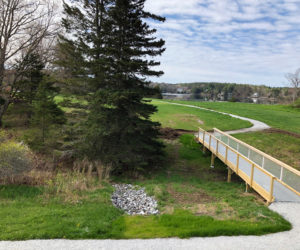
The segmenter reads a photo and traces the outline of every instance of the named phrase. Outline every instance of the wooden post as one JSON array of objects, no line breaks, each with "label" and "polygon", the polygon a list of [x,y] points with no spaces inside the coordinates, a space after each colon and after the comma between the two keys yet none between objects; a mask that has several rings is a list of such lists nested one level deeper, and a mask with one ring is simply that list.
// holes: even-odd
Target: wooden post
[{"label": "wooden post", "polygon": [[232,170],[228,167],[228,175],[227,182],[230,183],[231,181]]},{"label": "wooden post", "polygon": [[207,153],[206,152],[205,141],[205,131],[203,131],[203,154]]},{"label": "wooden post", "polygon": [[211,168],[214,168],[215,156],[216,158],[215,154],[212,153],[211,158]]},{"label": "wooden post", "polygon": [[211,150],[211,134],[209,137],[209,150]]},{"label": "wooden post", "polygon": [[271,177],[270,190],[270,195],[268,203],[269,204],[273,202],[273,197],[274,187],[274,183],[275,177],[273,176]]},{"label": "wooden post", "polygon": [[251,172],[250,181],[250,185],[252,188],[253,184],[254,170],[254,164],[252,164]]},{"label": "wooden post", "polygon": [[236,171],[237,175],[239,171],[239,162],[240,156],[241,155],[237,154],[237,160]]},{"label": "wooden post", "polygon": [[246,182],[246,192],[247,194],[250,190],[251,189],[249,184]]},{"label": "wooden post", "polygon": [[218,139],[217,141],[216,150],[216,155],[218,155],[219,143]]},{"label": "wooden post", "polygon": [[225,162],[227,165],[228,152],[228,146],[226,144],[226,151],[225,158]]}]

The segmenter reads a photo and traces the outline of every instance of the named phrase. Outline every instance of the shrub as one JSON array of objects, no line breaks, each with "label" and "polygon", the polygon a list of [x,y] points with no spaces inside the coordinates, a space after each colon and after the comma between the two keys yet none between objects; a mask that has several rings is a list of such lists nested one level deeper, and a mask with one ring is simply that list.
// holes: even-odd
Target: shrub
[{"label": "shrub", "polygon": [[300,98],[298,98],[293,104],[292,106],[295,108],[300,108]]},{"label": "shrub", "polygon": [[3,177],[10,177],[22,174],[22,173],[31,169],[32,164],[29,149],[24,145],[16,143],[12,141],[8,141],[0,144],[0,176]]},{"label": "shrub", "polygon": [[6,132],[4,130],[0,130],[0,144],[7,140],[8,136]]}]

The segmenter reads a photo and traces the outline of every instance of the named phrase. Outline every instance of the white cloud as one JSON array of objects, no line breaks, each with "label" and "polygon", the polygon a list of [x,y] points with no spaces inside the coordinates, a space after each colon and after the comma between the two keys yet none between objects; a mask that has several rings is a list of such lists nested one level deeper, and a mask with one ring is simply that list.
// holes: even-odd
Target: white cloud
[{"label": "white cloud", "polygon": [[150,11],[168,17],[165,24],[153,24],[158,30],[158,36],[165,38],[167,50],[161,59],[162,63],[161,68],[165,71],[165,75],[157,81],[176,82],[205,81],[236,82],[274,85],[281,85],[285,82],[284,73],[293,72],[300,64],[300,0],[221,0],[147,0],[146,9]]}]

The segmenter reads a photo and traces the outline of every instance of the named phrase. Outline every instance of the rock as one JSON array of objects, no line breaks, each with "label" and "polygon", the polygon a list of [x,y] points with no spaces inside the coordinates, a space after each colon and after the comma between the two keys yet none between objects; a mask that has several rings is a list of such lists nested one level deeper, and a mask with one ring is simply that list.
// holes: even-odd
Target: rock
[{"label": "rock", "polygon": [[112,195],[111,200],[114,206],[123,210],[130,215],[147,215],[158,214],[159,212],[157,209],[157,201],[153,198],[147,195],[144,188],[137,189],[139,188],[130,184],[114,184],[115,191]]}]

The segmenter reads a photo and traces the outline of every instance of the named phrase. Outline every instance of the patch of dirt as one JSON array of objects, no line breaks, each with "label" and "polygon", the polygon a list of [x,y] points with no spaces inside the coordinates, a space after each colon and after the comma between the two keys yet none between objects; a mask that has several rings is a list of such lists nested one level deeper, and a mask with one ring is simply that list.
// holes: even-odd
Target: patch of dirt
[{"label": "patch of dirt", "polygon": [[170,128],[166,127],[168,128],[161,128],[159,132],[160,132],[160,138],[166,139],[169,140],[174,140],[178,138],[183,134],[194,134],[195,132],[196,131],[192,131],[180,129],[174,129]]},{"label": "patch of dirt", "polygon": [[235,213],[234,209],[224,202],[220,202],[222,203],[201,204],[197,204],[191,208],[191,211],[196,215],[200,216],[204,215],[211,216],[217,219],[221,220],[234,218],[235,214]]},{"label": "patch of dirt", "polygon": [[265,132],[263,133],[276,133],[288,135],[296,138],[300,138],[300,134],[299,134],[292,132],[279,129],[275,128],[271,128],[263,131]]},{"label": "patch of dirt", "polygon": [[194,121],[198,120],[198,117],[196,115],[188,114],[176,114],[176,116],[175,114],[176,118],[182,121]]},{"label": "patch of dirt", "polygon": [[197,204],[191,208],[192,212],[196,215],[199,216],[203,215],[214,216],[216,213],[216,207],[214,206],[209,206],[206,204]]},{"label": "patch of dirt", "polygon": [[265,200],[253,189],[251,189],[250,192],[244,192],[240,195],[246,197],[254,197],[256,202],[258,202],[260,204],[265,204]]},{"label": "patch of dirt", "polygon": [[[215,198],[210,196],[207,194],[202,190],[198,189],[193,192],[179,192],[176,190],[170,185],[167,188],[167,190],[171,197],[175,200],[177,204],[185,205],[189,204],[193,204],[197,203],[198,204],[207,203],[215,201]],[[184,190],[186,188],[183,184],[181,188]]]}]

